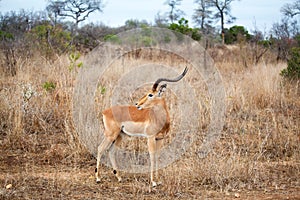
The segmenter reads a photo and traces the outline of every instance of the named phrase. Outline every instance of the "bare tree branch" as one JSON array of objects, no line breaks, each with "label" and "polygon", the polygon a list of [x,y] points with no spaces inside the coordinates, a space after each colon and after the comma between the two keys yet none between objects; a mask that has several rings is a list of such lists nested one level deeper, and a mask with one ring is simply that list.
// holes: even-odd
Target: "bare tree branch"
[{"label": "bare tree branch", "polygon": [[54,13],[55,17],[57,18],[58,16],[71,18],[76,21],[75,22],[77,28],[78,24],[83,21],[92,13],[96,11],[102,12],[103,10],[104,5],[102,0],[49,0],[49,3],[46,9],[50,13]]},{"label": "bare tree branch", "polygon": [[170,6],[171,10],[169,11],[167,15],[168,15],[168,19],[169,18],[171,23],[175,23],[173,22],[177,20],[183,15],[184,15],[184,12],[181,10],[177,8],[180,4],[181,5],[182,0],[166,0],[165,3],[166,5]]},{"label": "bare tree branch", "polygon": [[236,18],[231,15],[231,3],[235,1],[240,1],[238,0],[209,0],[209,2],[211,6],[216,8],[216,13],[214,14],[214,18],[216,19],[220,19],[221,25],[222,39],[223,45],[225,40],[224,36],[225,30],[224,26],[225,22],[225,17],[227,17],[226,23],[232,23]]},{"label": "bare tree branch", "polygon": [[202,30],[208,25],[211,24],[212,20],[212,10],[209,9],[213,6],[210,3],[209,5],[209,0],[197,0],[194,2],[198,4],[198,8],[196,9],[195,10],[193,17],[194,22],[199,25]]},{"label": "bare tree branch", "polygon": [[293,3],[288,3],[284,5],[281,9],[281,12],[286,16],[293,18],[295,16],[300,14],[300,0],[297,0]]}]

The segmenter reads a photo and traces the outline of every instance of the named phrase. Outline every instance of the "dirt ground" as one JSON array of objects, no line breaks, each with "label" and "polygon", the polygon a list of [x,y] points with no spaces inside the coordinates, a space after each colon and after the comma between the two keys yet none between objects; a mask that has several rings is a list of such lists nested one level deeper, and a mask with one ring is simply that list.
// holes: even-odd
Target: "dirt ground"
[{"label": "dirt ground", "polygon": [[[83,160],[73,159],[70,163],[67,158],[57,159],[53,157],[48,157],[44,154],[22,153],[22,151],[8,152],[1,150],[0,159],[1,163],[0,182],[0,199],[129,199],[127,198],[136,199],[300,199],[300,193],[299,180],[297,185],[289,185],[271,186],[259,189],[223,191],[219,190],[209,189],[197,182],[197,179],[193,178],[189,184],[185,185],[174,185],[174,189],[170,191],[171,186],[166,183],[155,188],[150,193],[149,188],[149,179],[148,174],[135,174],[121,173],[124,181],[118,182],[109,168],[105,167],[101,167],[103,180],[101,184],[96,184],[94,176],[94,171],[96,160],[91,156],[87,154],[83,156]],[[60,151],[59,146],[53,151]],[[162,176],[169,176],[165,172]],[[168,171],[168,168],[160,171]]]}]

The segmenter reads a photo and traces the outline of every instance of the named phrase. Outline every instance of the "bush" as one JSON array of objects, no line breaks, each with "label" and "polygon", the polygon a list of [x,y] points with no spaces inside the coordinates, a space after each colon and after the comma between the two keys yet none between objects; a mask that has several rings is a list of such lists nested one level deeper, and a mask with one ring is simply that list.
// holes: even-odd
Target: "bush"
[{"label": "bush", "polygon": [[199,29],[195,28],[190,28],[188,24],[188,20],[181,18],[178,22],[178,24],[174,23],[173,23],[169,25],[169,29],[176,31],[189,36],[193,39],[197,41],[201,40],[201,36],[199,32]]},{"label": "bush", "polygon": [[49,92],[53,92],[51,91],[55,90],[56,86],[56,84],[50,81],[50,82],[46,81],[47,82],[43,82],[45,83],[41,86],[43,87],[45,91]]},{"label": "bush", "polygon": [[300,47],[295,47],[291,49],[289,55],[290,53],[290,58],[288,60],[288,64],[287,68],[282,70],[281,73],[282,76],[286,78],[293,79],[300,79]]},{"label": "bush", "polygon": [[44,23],[36,26],[32,28],[30,32],[27,33],[27,39],[32,42],[33,48],[36,48],[41,54],[46,56],[47,58],[51,58],[53,55],[65,53],[67,51],[72,48],[71,47],[72,37],[70,32],[63,29],[64,28],[60,25],[55,26],[50,25],[50,22],[46,21]]},{"label": "bush", "polygon": [[251,36],[248,32],[245,27],[241,26],[234,26],[227,30],[225,32],[225,43],[228,44],[232,44],[236,42],[247,41],[249,41],[251,37]]}]

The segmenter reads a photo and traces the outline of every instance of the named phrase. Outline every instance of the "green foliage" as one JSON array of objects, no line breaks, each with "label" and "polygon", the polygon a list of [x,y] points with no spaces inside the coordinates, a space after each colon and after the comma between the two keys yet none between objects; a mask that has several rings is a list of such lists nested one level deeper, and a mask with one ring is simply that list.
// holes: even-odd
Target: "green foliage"
[{"label": "green foliage", "polygon": [[44,25],[39,25],[35,27],[31,30],[31,33],[35,34],[36,36],[37,37],[41,39],[47,39],[48,30],[49,31],[51,31],[52,27],[52,26],[46,24]]},{"label": "green foliage", "polygon": [[80,68],[84,65],[83,64],[82,62],[78,62],[78,61],[80,57],[81,56],[79,52],[73,52],[75,53],[71,53],[69,56],[69,60],[70,62],[69,69],[70,71],[74,70],[76,68]]},{"label": "green foliage", "polygon": [[106,92],[106,88],[104,86],[100,85],[98,85],[98,92],[102,95],[104,95]]},{"label": "green foliage", "polygon": [[155,45],[155,41],[154,43],[152,38],[147,36],[143,36],[141,39],[142,44],[146,47],[151,47],[149,46]]},{"label": "green foliage", "polygon": [[45,89],[46,92],[53,92],[51,91],[55,90],[56,86],[55,83],[54,83],[50,81],[51,82],[46,81],[42,86],[44,90]]},{"label": "green foliage", "polygon": [[166,43],[170,43],[171,41],[171,37],[169,35],[165,35],[164,38],[164,42]]},{"label": "green foliage", "polygon": [[274,43],[270,40],[260,40],[262,41],[258,41],[258,44],[266,48],[268,48]]},{"label": "green foliage", "polygon": [[149,23],[148,25],[147,21],[144,20],[140,21],[136,19],[130,19],[126,21],[125,24],[125,29],[133,29],[138,28],[149,27]]},{"label": "green foliage", "polygon": [[293,38],[296,40],[298,47],[300,47],[300,34],[298,34]]},{"label": "green foliage", "polygon": [[142,31],[142,35],[145,36],[146,36],[150,37],[152,34],[152,29],[147,25],[145,24],[141,26]]},{"label": "green foliage", "polygon": [[295,47],[291,49],[289,53],[290,54],[290,58],[288,60],[288,66],[287,68],[282,70],[281,73],[282,76],[289,79],[300,79],[300,47]]},{"label": "green foliage", "polygon": [[249,41],[251,37],[251,36],[245,28],[246,27],[240,26],[232,26],[229,30],[225,30],[225,43],[228,44],[232,44],[238,42]]},{"label": "green foliage", "polygon": [[39,52],[48,57],[50,57],[54,54],[60,54],[65,52],[70,46],[72,39],[71,33],[68,31],[63,30],[63,28],[59,26],[54,27],[47,22],[43,23],[45,24],[38,25],[34,27],[33,27],[31,31],[27,33],[27,39],[34,42],[32,42],[33,48],[36,48]]},{"label": "green foliage", "polygon": [[14,39],[14,38],[13,34],[0,30],[0,40],[9,40]]},{"label": "green foliage", "polygon": [[142,26],[141,24],[141,29],[142,29],[141,33],[141,37],[140,39],[143,45],[143,46],[148,47],[149,47],[156,44],[156,41],[153,40],[152,35],[152,30],[147,24],[143,24]]},{"label": "green foliage", "polygon": [[190,28],[188,24],[188,20],[184,19],[186,18],[182,18],[178,21],[178,25],[177,23],[174,23],[170,24],[168,28],[172,30],[176,31],[189,36],[195,40],[198,41],[201,39],[201,36],[199,32],[199,29],[195,28]]},{"label": "green foliage", "polygon": [[121,39],[116,35],[112,34],[107,34],[109,35],[104,36],[104,41],[109,42],[116,44],[120,44],[121,43]]}]

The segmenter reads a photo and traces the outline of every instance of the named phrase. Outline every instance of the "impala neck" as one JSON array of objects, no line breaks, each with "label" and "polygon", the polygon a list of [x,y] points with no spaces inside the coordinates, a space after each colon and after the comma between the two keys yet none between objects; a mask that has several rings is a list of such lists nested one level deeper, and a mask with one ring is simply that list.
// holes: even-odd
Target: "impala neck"
[{"label": "impala neck", "polygon": [[167,106],[164,99],[159,99],[158,101],[157,99],[153,107],[150,108],[151,112],[150,113],[150,120],[152,121],[161,122],[165,123],[163,122],[169,121],[169,113],[167,107]]}]

